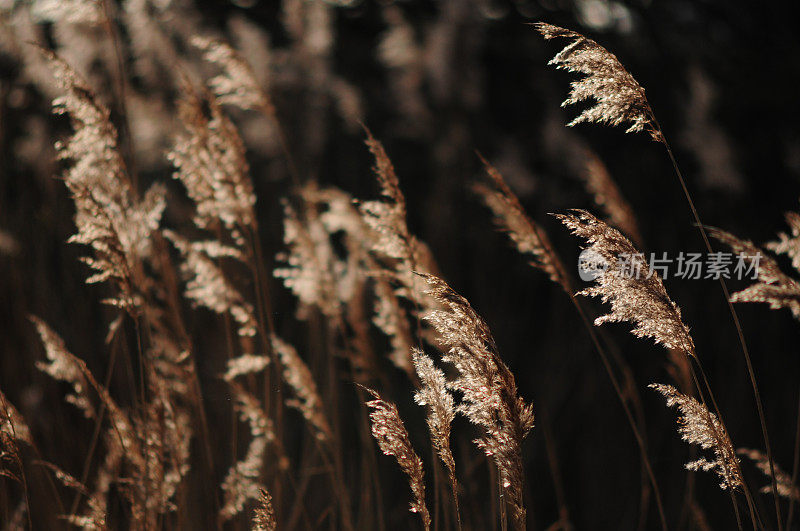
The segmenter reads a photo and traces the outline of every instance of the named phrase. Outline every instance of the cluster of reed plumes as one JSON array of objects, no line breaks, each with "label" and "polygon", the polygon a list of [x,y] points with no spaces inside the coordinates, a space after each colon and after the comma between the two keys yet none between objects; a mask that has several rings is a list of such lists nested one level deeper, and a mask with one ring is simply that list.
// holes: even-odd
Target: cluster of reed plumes
[{"label": "cluster of reed plumes", "polygon": [[[284,1],[282,22],[290,44],[271,51],[259,29],[241,20],[235,25],[238,47],[211,32],[196,36],[197,14],[178,2],[38,2],[3,9],[3,51],[15,59],[28,82],[52,99],[53,113],[67,117],[70,129],[55,142],[59,186],[65,187],[74,210],[71,237],[87,269],[85,296],[99,295],[104,322],[49,322],[30,314],[26,323],[42,342],[32,363],[58,385],[89,437],[84,453],[65,460],[42,451],[42,437],[58,437],[58,425],[42,434],[17,402],[23,397],[0,394],[0,514],[7,529],[47,529],[60,525],[88,529],[408,529],[535,528],[530,502],[546,481],[526,475],[526,440],[539,437],[533,390],[519,384],[485,318],[446,281],[430,248],[413,232],[403,183],[381,141],[368,129],[358,89],[331,70],[333,1]],[[680,517],[660,487],[641,409],[648,386],[678,410],[677,434],[694,447],[685,473],[711,472],[729,499],[738,528],[790,529],[799,497],[797,460],[788,473],[773,458],[757,382],[736,310],[729,306],[739,336],[762,431],[758,449],[737,448],[702,362],[704,356],[662,278],[637,255],[644,241],[632,208],[597,156],[583,152],[583,179],[604,219],[580,209],[555,215],[607,267],[582,291],[543,227],[530,216],[498,170],[478,154],[485,173],[464,182],[518,251],[549,278],[577,312],[618,398],[631,432],[614,435],[635,440],[642,473],[640,526],[705,528],[706,516],[691,487],[686,487]],[[712,238],[753,259],[761,253],[761,275],[753,285],[732,295],[721,279],[723,295],[729,302],[764,302],[800,317],[800,281],[782,271],[778,260],[752,243],[703,225],[646,92],[611,52],[579,33],[540,22],[533,27],[545,38],[569,40],[550,63],[579,75],[564,104],[591,102],[569,125],[590,121],[645,132],[664,147],[709,253]],[[375,198],[361,198],[317,180],[311,155],[320,153],[319,122],[330,118],[320,101],[332,100],[342,127],[358,131],[373,162]],[[425,120],[419,78],[425,57],[400,11],[388,6],[383,13],[390,27],[378,52],[400,93],[405,113]],[[637,382],[625,359],[597,326],[629,322],[635,335],[666,347],[671,384]],[[788,214],[791,231],[765,247],[800,268],[800,214]],[[103,331],[103,363],[92,363],[68,341],[84,327]],[[275,93],[307,91],[300,134],[293,135]],[[259,197],[251,159],[266,159],[279,166],[268,198]],[[391,460],[408,485],[404,499],[388,499],[381,489]],[[559,517],[548,529],[573,529],[566,503],[559,499]],[[753,491],[742,456],[769,479]],[[633,278],[618,266],[622,255],[635,257],[633,265],[647,274]],[[608,313],[595,317],[583,296],[600,298]],[[265,237],[264,223],[281,224],[282,242]],[[560,491],[557,459],[550,457],[555,489]],[[775,498],[768,511],[760,496]],[[145,96],[158,86],[160,98]]]}]

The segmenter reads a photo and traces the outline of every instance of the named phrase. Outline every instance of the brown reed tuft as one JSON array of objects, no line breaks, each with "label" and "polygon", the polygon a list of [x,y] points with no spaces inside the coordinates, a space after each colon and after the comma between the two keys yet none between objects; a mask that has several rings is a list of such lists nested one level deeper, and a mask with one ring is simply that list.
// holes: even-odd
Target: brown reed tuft
[{"label": "brown reed tuft", "polygon": [[[766,303],[773,309],[788,308],[796,320],[800,320],[800,283],[783,272],[775,259],[748,240],[742,240],[729,233],[713,227],[707,227],[708,234],[731,248],[741,259],[744,273],[751,269],[757,274],[756,282],[743,290],[732,294],[730,298],[731,302],[743,302]],[[793,240],[784,234],[780,234],[781,240],[767,245],[777,252],[786,254],[791,257],[794,264],[793,245]]]},{"label": "brown reed tuft", "polygon": [[546,234],[526,213],[515,194],[508,187],[499,171],[479,155],[484,166],[488,178],[486,184],[478,182],[473,185],[474,190],[488,208],[492,211],[496,225],[501,229],[506,232],[520,253],[532,257],[531,265],[545,272],[553,282],[558,284],[568,292],[572,290],[568,277],[560,260],[556,255]]},{"label": "brown reed tuft", "polygon": [[500,483],[506,494],[505,501],[511,510],[515,529],[526,529],[526,512],[523,501],[522,441],[534,425],[533,409],[518,395],[514,376],[500,358],[495,342],[487,325],[465,298],[453,291],[444,281],[432,275],[421,275],[428,285],[427,292],[441,305],[441,309],[431,311],[424,316],[437,332],[442,351],[442,360],[454,366],[459,376],[447,385],[461,395],[461,400],[455,409],[482,430],[482,437],[474,441],[494,461],[500,475]]},{"label": "brown reed tuft", "polygon": [[425,494],[424,471],[422,461],[413,449],[407,431],[395,405],[382,399],[376,391],[365,387],[364,389],[375,399],[365,402],[370,409],[371,431],[382,452],[387,455],[394,456],[402,470],[406,475],[414,498],[410,506],[411,512],[418,513],[426,530],[430,529],[431,520],[425,501]]},{"label": "brown reed tuft", "polygon": [[[794,482],[791,475],[774,464],[774,478],[777,484],[777,491],[780,496],[796,501],[800,501],[800,489]],[[773,477],[769,461],[768,456],[759,450],[744,448],[738,448],[736,454],[744,456],[751,460],[762,473],[769,478]],[[772,494],[772,485],[769,484],[762,487],[759,491],[765,494]]]},{"label": "brown reed tuft", "polygon": [[636,218],[630,205],[623,196],[603,162],[594,154],[587,150],[585,156],[584,170],[581,175],[587,189],[593,196],[595,204],[605,212],[608,224],[615,227],[625,234],[637,245],[641,246],[643,241],[641,236]]},{"label": "brown reed tuft", "polygon": [[574,234],[584,239],[589,244],[586,250],[597,267],[595,285],[579,292],[580,295],[599,297],[605,303],[611,303],[611,312],[596,319],[594,324],[599,325],[608,322],[628,322],[636,325],[631,332],[638,337],[649,337],[669,349],[678,349],[687,355],[695,356],[695,345],[688,328],[682,320],[679,307],[670,299],[658,274],[650,270],[644,257],[628,239],[617,230],[583,210],[574,210],[574,214],[556,215]]},{"label": "brown reed tuft", "polygon": [[682,394],[672,386],[660,384],[650,384],[649,387],[662,394],[666,399],[667,407],[677,407],[680,413],[678,431],[684,440],[691,444],[695,444],[706,450],[712,450],[714,455],[713,459],[702,457],[685,465],[688,470],[696,471],[700,470],[716,472],[720,480],[720,487],[724,490],[734,490],[743,488],[743,479],[738,459],[727,432],[723,424],[702,404],[692,397]]},{"label": "brown reed tuft", "polygon": [[607,124],[613,126],[628,124],[627,132],[647,131],[656,141],[661,141],[662,137],[651,108],[645,96],[645,91],[614,55],[594,41],[576,32],[556,26],[540,22],[533,25],[545,39],[564,38],[573,41],[548,62],[558,68],[584,75],[581,79],[572,82],[570,94],[561,106],[574,104],[590,99],[597,100],[594,105],[585,110],[567,125],[571,126],[584,122],[593,122]]}]

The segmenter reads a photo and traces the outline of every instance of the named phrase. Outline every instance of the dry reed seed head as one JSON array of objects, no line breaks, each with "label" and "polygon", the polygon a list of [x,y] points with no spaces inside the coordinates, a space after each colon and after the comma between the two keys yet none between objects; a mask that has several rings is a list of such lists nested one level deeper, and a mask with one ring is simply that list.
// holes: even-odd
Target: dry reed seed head
[{"label": "dry reed seed head", "polygon": [[427,422],[433,445],[451,477],[451,481],[455,483],[455,463],[450,447],[450,439],[451,425],[456,413],[454,399],[448,389],[448,384],[443,371],[436,367],[432,359],[419,349],[412,349],[414,367],[422,385],[414,395],[415,402],[422,406],[427,406]]},{"label": "dry reed seed head", "polygon": [[572,82],[570,94],[561,106],[573,104],[590,99],[596,100],[596,104],[585,110],[567,125],[571,126],[584,122],[594,122],[613,126],[628,124],[627,132],[648,131],[654,140],[663,142],[662,134],[656,123],[654,115],[645,95],[645,91],[614,55],[594,41],[576,32],[541,22],[533,25],[545,39],[564,38],[573,40],[548,63],[557,68],[584,75],[581,79]]},{"label": "dry reed seed head", "polygon": [[777,253],[785,255],[789,257],[795,270],[800,271],[800,214],[795,212],[786,212],[785,217],[786,221],[789,226],[791,234],[783,233],[779,233],[778,237],[778,241],[767,244],[767,247]]},{"label": "dry reed seed head", "polygon": [[697,471],[699,470],[716,472],[720,480],[720,487],[724,490],[730,489],[735,490],[743,487],[743,480],[739,462],[726,429],[716,416],[694,398],[681,393],[672,386],[660,384],[650,384],[649,387],[662,394],[666,399],[667,407],[676,407],[680,413],[678,421],[678,431],[684,440],[691,444],[695,444],[706,450],[712,450],[715,456],[711,459],[701,458],[684,465],[689,470]]},{"label": "dry reed seed head", "polygon": [[482,429],[482,437],[474,442],[488,455],[492,457],[499,471],[501,482],[507,493],[506,500],[511,509],[517,529],[525,529],[526,512],[523,503],[523,471],[521,449],[522,441],[534,425],[534,409],[519,396],[513,374],[498,356],[496,345],[488,327],[481,317],[474,311],[467,300],[452,290],[443,280],[431,275],[421,275],[429,285],[428,293],[441,304],[442,309],[430,312],[424,317],[438,333],[444,361],[454,366],[460,375],[447,386],[461,394],[461,401],[456,410]]},{"label": "dry reed seed head", "polygon": [[[245,110],[255,110],[263,113],[271,118],[275,118],[275,110],[267,91],[260,86],[251,67],[239,53],[227,43],[205,37],[197,36],[192,39],[192,44],[204,52],[204,59],[210,63],[217,65],[222,69],[222,73],[210,80],[209,84],[219,103],[232,105]],[[263,68],[269,68],[269,65],[262,65]]]},{"label": "dry reed seed head", "polygon": [[30,12],[34,20],[41,22],[76,24],[84,24],[90,26],[98,26],[105,18],[102,2],[95,0],[37,0],[31,3]]},{"label": "dry reed seed head", "polygon": [[232,359],[227,362],[227,369],[222,378],[229,382],[240,376],[260,373],[269,365],[270,361],[269,357],[264,355],[248,354],[244,354]]},{"label": "dry reed seed head", "polygon": [[608,223],[627,235],[638,245],[642,244],[642,239],[635,216],[631,207],[625,199],[602,161],[594,154],[587,150],[585,154],[586,159],[582,176],[587,189],[593,196],[595,204],[606,213]]},{"label": "dry reed seed head", "polygon": [[62,485],[68,488],[76,491],[82,495],[87,497],[87,508],[84,515],[65,515],[61,516],[62,519],[75,526],[88,531],[102,530],[107,529],[106,522],[106,512],[103,501],[94,493],[89,492],[89,489],[81,482],[54,464],[44,461],[36,463],[45,467],[50,470],[57,481]]},{"label": "dry reed seed head", "polygon": [[489,184],[477,183],[473,186],[476,193],[493,213],[495,224],[501,229],[506,232],[520,253],[528,255],[533,258],[531,265],[545,272],[553,282],[557,283],[568,292],[573,291],[562,263],[554,251],[547,235],[533,220],[528,217],[518,199],[505,182],[500,172],[481,156],[488,178]]},{"label": "dry reed seed head", "polygon": [[[40,363],[39,367],[56,379],[70,383],[74,391],[66,399],[78,406],[89,417],[96,417],[96,409],[88,398],[88,388],[92,388],[106,409],[110,426],[105,435],[107,453],[96,477],[96,486],[90,498],[86,514],[68,517],[77,524],[91,529],[99,521],[105,521],[109,492],[112,484],[117,484],[121,492],[130,502],[133,521],[145,525],[156,515],[176,509],[171,500],[189,469],[189,444],[191,437],[190,416],[183,411],[173,410],[169,401],[164,395],[145,405],[142,414],[131,419],[114,401],[107,390],[94,379],[84,362],[67,351],[62,340],[39,319],[32,318],[45,346],[50,364]],[[129,471],[129,477],[122,477],[123,468]]]},{"label": "dry reed seed head", "polygon": [[330,440],[332,432],[324,412],[322,399],[308,367],[298,354],[294,347],[282,340],[276,336],[271,336],[272,349],[279,356],[283,370],[283,378],[292,389],[297,399],[286,399],[286,405],[300,411],[305,419],[311,427],[316,438],[320,441]]},{"label": "dry reed seed head", "polygon": [[605,303],[611,303],[611,312],[594,320],[597,326],[607,322],[626,322],[636,325],[631,332],[638,337],[649,337],[669,349],[677,349],[691,356],[696,355],[695,346],[688,327],[682,320],[680,309],[669,297],[657,272],[650,271],[642,253],[621,233],[586,211],[573,209],[574,214],[559,215],[555,216],[576,235],[585,240],[590,245],[585,249],[604,262],[597,272],[594,285],[578,293],[585,296],[598,297]]},{"label": "dry reed seed head", "polygon": [[185,297],[196,305],[205,307],[220,315],[229,314],[238,325],[238,335],[242,337],[254,337],[257,330],[257,323],[252,305],[244,299],[242,295],[225,276],[215,259],[226,257],[239,258],[239,253],[236,249],[224,246],[215,241],[191,242],[174,232],[165,229],[164,236],[170,240],[183,257],[180,269],[186,280]]},{"label": "dry reed seed head", "polygon": [[80,409],[87,418],[94,418],[96,411],[88,396],[89,384],[86,379],[74,356],[68,351],[62,339],[39,318],[31,316],[31,320],[34,324],[45,348],[48,362],[37,362],[36,366],[54,379],[70,383],[72,391],[65,399]]},{"label": "dry reed seed head", "polygon": [[373,137],[371,132],[365,128],[367,136],[366,143],[375,160],[374,172],[377,178],[383,201],[371,201],[361,202],[359,206],[365,221],[379,236],[379,240],[375,245],[376,251],[389,257],[413,263],[414,259],[412,237],[407,229],[406,218],[407,213],[405,198],[399,186],[399,180],[393,165],[381,143]]},{"label": "dry reed seed head", "polygon": [[252,500],[259,500],[265,487],[260,483],[261,472],[264,462],[268,445],[276,439],[272,423],[259,404],[258,400],[238,385],[232,384],[232,391],[241,420],[248,423],[252,437],[245,457],[232,465],[223,481],[222,486],[224,501],[220,514],[223,520],[228,520],[241,513],[247,503]]},{"label": "dry reed seed head", "polygon": [[272,503],[272,497],[266,489],[262,489],[258,505],[254,511],[252,531],[275,531],[277,528],[277,523]]},{"label": "dry reed seed head", "polygon": [[415,371],[410,353],[414,344],[408,313],[401,306],[395,291],[386,279],[378,277],[375,281],[374,296],[374,313],[372,317],[373,324],[384,334],[389,338],[390,351],[388,357],[396,367],[411,375]]},{"label": "dry reed seed head", "polygon": [[[775,481],[778,495],[796,501],[800,501],[800,489],[794,482],[791,475],[786,472],[775,463],[773,463]],[[767,477],[772,478],[773,476],[770,470],[770,466],[769,457],[764,453],[758,450],[745,448],[738,448],[736,454],[744,456],[751,460],[760,471]],[[759,490],[762,494],[772,494],[772,484],[767,484]]]},{"label": "dry reed seed head", "polygon": [[245,155],[244,145],[234,125],[225,115],[217,102],[211,98],[203,99],[194,92],[189,85],[185,84],[184,96],[179,103],[179,111],[184,131],[178,135],[167,157],[175,168],[174,177],[182,182],[196,207],[195,224],[202,229],[212,228],[221,224],[229,230],[240,247],[245,243],[243,232],[255,225],[254,207],[256,200]]},{"label": "dry reed seed head", "polygon": [[754,267],[758,274],[757,282],[746,288],[731,295],[730,302],[745,302],[766,303],[773,309],[788,308],[795,318],[800,320],[800,282],[782,272],[776,260],[760,249],[748,240],[742,240],[729,233],[713,227],[706,227],[707,233],[730,248],[745,259],[750,259],[749,267]]},{"label": "dry reed seed head", "polygon": [[[362,220],[349,195],[334,188],[318,189],[314,184],[303,187],[299,192],[299,198],[302,202],[300,213],[288,201],[284,201],[284,242],[288,250],[277,255],[277,260],[282,264],[274,270],[274,276],[283,279],[284,286],[291,290],[301,303],[299,318],[305,318],[310,307],[318,308],[324,315],[331,316],[341,314],[363,288],[368,271],[374,267],[368,250],[375,236]],[[344,244],[344,252],[337,251],[337,244]]]},{"label": "dry reed seed head", "polygon": [[422,461],[413,449],[407,431],[395,405],[382,399],[378,393],[371,389],[364,388],[374,399],[365,403],[370,408],[371,432],[382,452],[386,455],[394,456],[397,462],[407,477],[414,498],[410,506],[411,512],[419,513],[426,530],[430,528],[430,516],[425,503],[425,495],[424,472]]},{"label": "dry reed seed head", "polygon": [[0,436],[6,437],[13,441],[21,441],[29,444],[33,443],[29,427],[20,413],[7,399],[5,395],[0,390]]},{"label": "dry reed seed head", "polygon": [[307,210],[307,214],[302,222],[296,210],[284,200],[284,235],[283,239],[288,251],[277,253],[276,260],[283,265],[274,269],[273,273],[276,278],[282,279],[284,286],[292,292],[301,304],[297,316],[302,319],[308,317],[308,308],[317,308],[326,316],[336,315],[340,313],[340,301],[337,296],[335,278],[332,265],[335,261],[335,255],[327,232],[315,213]]},{"label": "dry reed seed head", "polygon": [[[376,236],[370,228],[366,225],[354,203],[352,196],[334,187],[319,188],[313,183],[303,187],[300,191],[300,195],[308,207],[307,212],[311,213],[309,224],[319,224],[323,230],[308,231],[313,235],[319,234],[325,251],[324,256],[329,256],[331,261],[329,267],[335,279],[334,285],[339,302],[350,304],[365,282],[366,272],[374,269],[374,261],[369,253]],[[341,242],[344,247],[344,253],[337,252],[335,242]]]},{"label": "dry reed seed head", "polygon": [[147,289],[137,272],[151,252],[151,234],[157,230],[166,204],[164,187],[157,184],[150,188],[141,200],[137,198],[130,183],[117,143],[117,132],[110,120],[110,114],[107,108],[98,102],[90,87],[68,64],[50,52],[43,51],[58,84],[67,93],[53,101],[55,114],[69,114],[75,131],[69,139],[55,144],[59,157],[71,163],[64,173],[63,178],[76,206],[75,221],[78,231],[69,241],[91,247],[93,256],[83,259],[95,272],[86,282],[94,283],[112,280],[120,293],[105,302],[131,311],[138,310],[142,303],[141,293]]}]

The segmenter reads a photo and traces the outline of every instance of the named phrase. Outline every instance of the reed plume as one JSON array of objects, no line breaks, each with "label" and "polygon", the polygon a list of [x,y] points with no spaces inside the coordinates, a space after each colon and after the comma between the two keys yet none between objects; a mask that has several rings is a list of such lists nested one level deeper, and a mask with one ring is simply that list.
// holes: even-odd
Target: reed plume
[{"label": "reed plume", "polygon": [[37,367],[54,379],[66,382],[71,386],[72,392],[66,396],[66,401],[80,409],[87,418],[94,417],[96,412],[89,395],[90,386],[75,358],[67,349],[62,339],[40,319],[36,317],[31,317],[44,346],[48,362],[37,362]]},{"label": "reed plume", "polygon": [[251,67],[243,57],[227,43],[209,38],[198,36],[192,39],[192,44],[204,52],[204,60],[221,68],[222,72],[218,75],[209,80],[209,85],[219,103],[232,105],[242,109],[259,111],[269,116],[274,116],[275,110],[268,93],[267,89],[261,87]]},{"label": "reed plume", "polygon": [[486,183],[478,182],[473,185],[473,189],[488,208],[492,211],[496,225],[507,233],[519,252],[532,258],[531,265],[545,272],[553,282],[558,283],[565,291],[572,293],[572,288],[569,279],[560,260],[556,255],[546,234],[526,213],[515,194],[508,187],[499,171],[492,166],[489,162],[479,155],[484,166],[488,178]]},{"label": "reed plume", "polygon": [[605,212],[608,224],[618,229],[625,234],[637,245],[641,246],[643,241],[641,236],[636,218],[630,205],[623,196],[603,162],[594,154],[586,150],[585,155],[584,170],[581,175],[587,189],[593,196],[595,204]]},{"label": "reed plume", "polygon": [[175,169],[174,177],[182,183],[196,207],[194,222],[199,228],[212,230],[221,225],[230,232],[239,247],[243,247],[245,231],[255,226],[254,207],[256,200],[251,181],[243,143],[234,125],[223,113],[218,101],[211,97],[203,98],[194,91],[188,83],[184,82],[183,96],[179,102],[179,115],[184,129],[177,136],[167,157]]},{"label": "reed plume", "polygon": [[[785,308],[790,310],[795,319],[800,320],[800,283],[783,272],[775,259],[748,240],[742,240],[727,232],[713,227],[706,227],[709,235],[728,246],[739,256],[743,265],[743,273],[753,269],[753,276],[757,281],[748,287],[738,292],[731,294],[730,302],[743,302],[766,303],[773,309]],[[768,245],[777,252],[784,252],[790,256],[794,263],[794,258],[791,254],[792,240],[783,233],[780,241]]]},{"label": "reed plume", "polygon": [[[795,484],[791,475],[783,470],[775,464],[774,467],[774,478],[777,484],[777,491],[780,496],[796,501],[800,501],[800,488]],[[744,456],[751,460],[760,471],[767,477],[772,478],[773,474],[770,467],[768,456],[759,450],[743,448],[738,448],[736,454]],[[771,494],[773,485],[769,484],[762,487],[759,491],[765,494]]]},{"label": "reed plume", "polygon": [[420,388],[414,393],[414,401],[421,406],[427,406],[427,415],[426,419],[432,444],[448,473],[457,516],[460,523],[460,517],[458,507],[458,485],[455,469],[455,461],[450,446],[451,425],[455,417],[456,412],[454,399],[448,388],[448,383],[442,370],[436,367],[432,359],[420,350],[415,348],[412,352],[412,357],[416,373],[420,381]]},{"label": "reed plume", "polygon": [[447,385],[461,395],[461,401],[455,409],[482,430],[482,437],[474,441],[494,462],[497,467],[506,502],[511,510],[515,528],[525,529],[526,512],[523,502],[523,486],[522,441],[534,425],[533,409],[518,395],[514,376],[500,358],[495,342],[485,321],[476,313],[467,300],[455,292],[443,281],[436,276],[420,274],[428,285],[427,292],[441,305],[441,309],[431,311],[424,316],[437,332],[442,352],[442,360],[454,366],[459,376]]},{"label": "reed plume", "polygon": [[150,235],[158,228],[166,203],[164,186],[157,184],[151,187],[141,200],[136,196],[118,147],[116,129],[111,122],[109,110],[99,102],[88,84],[65,62],[50,52],[43,52],[48,60],[56,80],[66,94],[53,101],[54,113],[70,115],[74,132],[66,141],[56,143],[59,158],[72,162],[62,177],[76,206],[75,221],[78,231],[69,241],[88,246],[92,251],[92,256],[83,259],[95,273],[87,279],[87,283],[112,282],[117,289],[117,295],[104,301],[132,312],[139,311],[148,286],[141,272],[142,263],[149,257],[152,251]]},{"label": "reed plume", "polygon": [[288,250],[278,253],[276,257],[280,265],[273,270],[274,276],[282,280],[284,286],[292,292],[302,305],[298,310],[298,318],[306,319],[310,308],[317,308],[326,316],[338,315],[342,310],[337,295],[337,285],[331,266],[334,260],[334,253],[330,243],[328,234],[317,216],[312,213],[302,217],[293,206],[284,200],[284,243]]},{"label": "reed plume", "polygon": [[7,399],[1,390],[0,393],[0,439],[1,437],[0,446],[4,446],[6,441],[13,444],[17,441],[24,442],[28,444],[32,444],[32,439],[29,427],[20,413]]},{"label": "reed plume", "polygon": [[644,257],[628,239],[617,230],[583,210],[574,210],[574,214],[555,215],[574,234],[584,239],[588,244],[587,250],[599,261],[594,286],[581,291],[580,295],[598,297],[605,303],[611,303],[611,312],[596,319],[595,324],[599,326],[607,322],[628,322],[635,325],[631,332],[638,337],[649,337],[669,349],[677,349],[690,356],[695,356],[695,345],[688,328],[682,320],[680,309],[669,297],[658,274],[650,270]]},{"label": "reed plume", "polygon": [[261,407],[258,400],[237,384],[232,384],[233,395],[241,421],[246,422],[249,426],[252,437],[247,450],[245,457],[232,465],[223,481],[222,486],[224,501],[220,514],[223,520],[228,520],[243,511],[246,503],[252,500],[259,500],[265,487],[261,484],[260,480],[268,445],[275,441],[274,426]]},{"label": "reed plume", "polygon": [[715,414],[711,413],[705,406],[692,397],[682,394],[672,386],[661,384],[650,384],[649,387],[662,394],[666,399],[667,407],[676,407],[680,412],[678,431],[686,442],[697,445],[706,450],[713,450],[714,457],[710,459],[704,457],[685,464],[687,470],[696,471],[700,470],[715,472],[720,480],[720,488],[734,490],[744,487],[739,461],[726,430]]},{"label": "reed plume", "polygon": [[778,236],[778,241],[767,244],[767,247],[778,254],[784,254],[790,258],[792,265],[795,270],[800,271],[800,213],[794,212],[786,212],[785,219],[790,229],[790,233],[781,232]]},{"label": "reed plume", "polygon": [[431,520],[425,501],[425,494],[424,471],[422,461],[413,449],[407,431],[395,405],[382,399],[378,393],[371,389],[364,388],[374,399],[365,403],[371,409],[370,416],[372,434],[381,450],[386,455],[394,456],[399,466],[407,476],[413,497],[410,507],[411,512],[418,513],[426,530],[430,529]]},{"label": "reed plume", "polygon": [[271,340],[273,349],[280,359],[283,370],[284,379],[294,392],[296,399],[286,399],[286,405],[300,411],[306,421],[311,427],[315,437],[320,441],[330,440],[332,436],[332,431],[324,412],[322,399],[309,369],[297,352],[294,347],[274,335]]},{"label": "reed plume", "polygon": [[565,106],[591,99],[597,100],[594,105],[585,110],[567,125],[571,126],[584,122],[592,122],[617,126],[623,124],[628,124],[627,132],[647,131],[656,141],[661,141],[662,135],[646,97],[645,91],[614,55],[594,41],[576,32],[556,26],[540,22],[533,25],[545,39],[564,38],[573,41],[548,62],[557,68],[584,75],[581,79],[572,82],[570,94],[561,106]]},{"label": "reed plume", "polygon": [[277,528],[277,524],[272,503],[272,498],[268,491],[262,488],[259,503],[254,512],[252,530],[255,531],[275,531]]},{"label": "reed plume", "polygon": [[164,234],[182,254],[184,258],[180,265],[180,269],[186,279],[185,297],[196,305],[207,308],[220,315],[229,314],[238,325],[237,332],[240,337],[254,337],[257,331],[257,322],[253,307],[231,283],[215,260],[223,258],[242,259],[241,253],[237,248],[226,246],[214,241],[191,242],[171,231],[164,231]]}]

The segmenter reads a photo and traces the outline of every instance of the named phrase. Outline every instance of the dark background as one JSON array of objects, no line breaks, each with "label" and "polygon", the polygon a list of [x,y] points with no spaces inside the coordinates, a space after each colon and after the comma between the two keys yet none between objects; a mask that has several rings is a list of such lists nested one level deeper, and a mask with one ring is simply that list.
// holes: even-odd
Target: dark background
[{"label": "dark background", "polygon": [[[648,252],[701,252],[702,243],[663,147],[646,137],[596,125],[565,126],[580,110],[560,107],[572,76],[545,65],[562,43],[543,41],[527,23],[541,20],[583,32],[614,52],[642,85],[674,150],[704,222],[762,244],[786,229],[782,213],[796,209],[800,188],[800,153],[798,80],[800,45],[789,2],[667,1],[604,2],[455,0],[447,2],[360,2],[330,9],[334,39],[320,86],[313,85],[314,67],[293,68],[293,54],[277,55],[272,94],[302,178],[340,187],[358,198],[375,198],[377,189],[362,130],[338,110],[326,87],[336,77],[359,93],[361,119],[384,144],[397,169],[408,203],[410,227],[431,248],[443,275],[485,317],[525,399],[533,401],[538,420],[524,447],[529,528],[544,529],[559,517],[543,434],[550,431],[572,524],[581,529],[633,529],[639,520],[640,466],[634,438],[587,334],[566,296],[512,248],[468,187],[481,172],[477,149],[501,170],[531,216],[544,227],[571,268],[580,246],[548,213],[593,206],[579,179],[578,150],[589,146],[605,164],[636,213]],[[64,118],[49,118],[49,95],[22,70],[20,57],[0,46],[0,227],[15,242],[0,258],[0,388],[29,421],[43,455],[71,471],[80,469],[91,425],[61,400],[64,390],[36,370],[33,362],[44,357],[27,315],[42,316],[93,369],[101,372],[105,362],[103,340],[110,313],[98,303],[104,288],[85,286],[86,268],[76,260],[84,251],[64,242],[73,231],[71,203],[61,181],[51,144],[70,130]],[[667,279],[666,289],[683,310],[736,446],[764,448],[742,352],[721,289],[716,281]],[[764,305],[738,305],[755,368],[776,461],[791,471],[800,384],[797,347],[800,327],[787,311],[771,311]],[[628,335],[628,325],[612,325],[606,330],[633,369],[643,399],[650,451],[672,528],[680,518],[689,449],[675,432],[675,414],[645,384],[669,382],[665,349]],[[247,140],[264,244],[270,255],[281,249],[279,196],[287,191],[286,166],[274,149],[258,146],[258,123]],[[277,3],[235,4],[202,1],[187,8],[200,28],[231,36],[231,21],[247,21],[266,31],[275,51],[292,47]],[[423,58],[407,75],[387,67],[376,51],[392,15],[405,18]],[[709,473],[696,476],[697,497],[713,528],[730,529],[735,525],[729,499]],[[405,527],[407,487],[391,459],[379,457],[386,480],[384,500],[389,527]],[[426,443],[421,411],[412,404],[404,377],[395,373],[386,396],[398,402],[421,455]],[[272,284],[280,333],[299,343],[305,333],[295,319],[291,294]],[[212,360],[215,341],[200,338],[197,355],[213,402],[227,393],[214,376],[220,365]],[[141,183],[169,179],[170,167],[158,155],[169,146],[161,141],[137,167]],[[142,77],[133,84],[142,93],[158,89],[168,103],[175,90]],[[197,330],[205,329],[214,318],[202,310],[190,318]],[[468,442],[472,432],[460,419],[454,436]],[[749,476],[754,490],[768,482],[757,471]],[[52,25],[43,23],[41,37],[53,44]],[[179,209],[170,205],[166,223],[178,223]],[[770,514],[771,499],[758,494],[764,516]],[[657,526],[654,506],[645,527]],[[104,80],[101,62],[95,79]],[[183,192],[172,182],[173,197]]]}]

